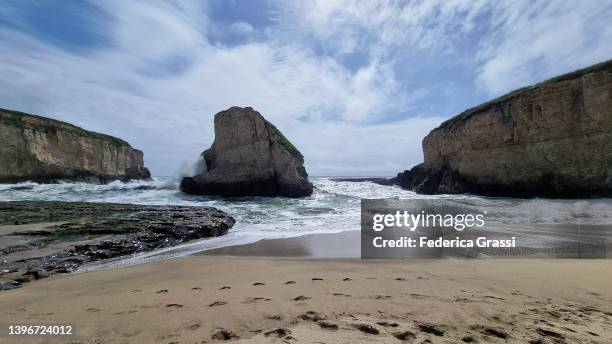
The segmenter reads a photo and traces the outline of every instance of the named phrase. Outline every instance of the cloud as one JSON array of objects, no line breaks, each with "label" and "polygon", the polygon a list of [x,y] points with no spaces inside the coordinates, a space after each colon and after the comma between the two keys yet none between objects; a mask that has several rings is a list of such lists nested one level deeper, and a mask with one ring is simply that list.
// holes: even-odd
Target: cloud
[{"label": "cloud", "polygon": [[[541,3],[513,2],[496,3],[464,0],[399,2],[393,1],[294,1],[272,0],[266,10],[271,19],[265,26],[257,26],[248,13],[225,18],[211,15],[210,4],[190,1],[127,2],[123,1],[90,2],[87,9],[71,8],[71,13],[103,42],[78,50],[59,45],[38,34],[27,14],[37,9],[19,4],[0,9],[11,25],[0,24],[0,105],[65,120],[90,129],[121,137],[145,151],[145,161],[156,175],[174,174],[186,160],[194,160],[213,141],[212,115],[233,105],[254,107],[282,130],[304,154],[310,175],[392,175],[422,160],[420,142],[427,132],[447,117],[487,97],[536,78],[594,62],[609,55],[612,30],[604,19],[610,17],[610,10],[590,1]],[[83,43],[68,35],[70,46]]]},{"label": "cloud", "polygon": [[235,34],[245,36],[252,34],[254,30],[253,26],[247,22],[239,21],[240,22],[236,22],[232,23],[229,27],[229,30]]},{"label": "cloud", "polygon": [[500,2],[491,12],[491,30],[482,40],[477,58],[479,64],[476,84],[490,95],[495,95],[602,61],[612,57],[612,4],[596,0],[543,2],[523,1]]}]

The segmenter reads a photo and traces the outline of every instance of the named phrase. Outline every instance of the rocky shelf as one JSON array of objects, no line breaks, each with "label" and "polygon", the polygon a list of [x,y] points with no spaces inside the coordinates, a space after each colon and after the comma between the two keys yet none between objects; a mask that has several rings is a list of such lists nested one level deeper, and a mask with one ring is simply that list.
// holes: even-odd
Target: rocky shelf
[{"label": "rocky shelf", "polygon": [[46,277],[54,273],[69,273],[84,264],[174,246],[187,241],[225,235],[235,222],[233,218],[223,212],[211,207],[161,206],[76,202],[33,202],[0,202],[0,290],[17,288],[29,281]]}]

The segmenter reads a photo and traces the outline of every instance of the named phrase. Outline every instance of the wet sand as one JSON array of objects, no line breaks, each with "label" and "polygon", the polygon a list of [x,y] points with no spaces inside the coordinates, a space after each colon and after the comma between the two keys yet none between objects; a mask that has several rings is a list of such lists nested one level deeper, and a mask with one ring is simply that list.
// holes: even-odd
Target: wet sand
[{"label": "wet sand", "polygon": [[[121,268],[53,277],[27,285],[23,288],[0,293],[0,324],[73,324],[76,334],[66,338],[46,337],[38,341],[85,343],[211,343],[230,341],[249,343],[446,343],[469,342],[506,343],[606,343],[612,342],[612,262],[608,260],[550,260],[528,259],[446,260],[407,260],[311,259],[332,253],[322,247],[334,248],[328,236],[320,235],[305,238],[277,240],[217,250],[205,255],[178,258]],[[0,342],[27,343],[37,342],[36,338],[9,338],[0,336]],[[303,242],[312,242],[320,251],[314,252]],[[266,254],[286,257],[260,257]]]}]

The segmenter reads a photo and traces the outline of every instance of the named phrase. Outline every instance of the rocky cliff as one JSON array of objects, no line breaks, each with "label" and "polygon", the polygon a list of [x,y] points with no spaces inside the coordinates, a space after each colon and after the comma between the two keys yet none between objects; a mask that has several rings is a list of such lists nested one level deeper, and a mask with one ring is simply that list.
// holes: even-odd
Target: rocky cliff
[{"label": "rocky cliff", "polygon": [[422,193],[474,193],[487,195],[527,197],[533,196],[568,197],[612,196],[612,60],[545,81],[536,85],[520,89],[464,112],[445,122],[428,134],[423,141],[424,163],[397,175],[395,179],[401,186]]},{"label": "rocky cliff", "polygon": [[251,108],[234,107],[216,114],[214,120],[215,138],[211,147],[202,154],[206,164],[206,171],[194,177],[183,178],[181,189],[186,193],[230,196],[277,196],[298,197],[311,195],[313,190],[312,184],[308,182],[303,156],[279,130],[259,113]]},{"label": "rocky cliff", "polygon": [[47,118],[9,110],[0,109],[0,182],[17,182],[21,181],[54,182],[60,180],[68,180],[92,182],[106,182],[114,180],[125,180],[151,177],[149,171],[143,164],[143,153],[131,147],[127,142],[111,136],[88,131],[67,123]]}]

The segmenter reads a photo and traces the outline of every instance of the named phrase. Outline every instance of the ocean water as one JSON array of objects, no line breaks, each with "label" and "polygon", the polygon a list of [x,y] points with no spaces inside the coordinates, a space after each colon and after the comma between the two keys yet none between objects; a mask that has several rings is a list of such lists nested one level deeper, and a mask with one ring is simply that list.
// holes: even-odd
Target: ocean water
[{"label": "ocean water", "polygon": [[[332,233],[360,229],[360,200],[365,198],[440,199],[458,200],[480,210],[486,210],[489,218],[497,218],[511,226],[513,231],[531,231],[534,224],[557,226],[565,224],[575,224],[578,219],[579,223],[612,226],[612,199],[569,200],[492,198],[469,195],[421,195],[393,186],[383,186],[368,182],[342,182],[320,177],[310,178],[316,188],[312,196],[300,199],[255,197],[233,198],[188,195],[179,191],[179,179],[171,177],[157,177],[150,181],[114,182],[104,185],[79,183],[41,184],[29,182],[14,184],[0,184],[0,201],[24,201],[28,200],[106,202],[154,205],[174,205],[211,206],[225,211],[236,219],[236,223],[226,236],[187,243],[181,246],[142,255],[135,259],[147,260],[191,254],[213,248],[248,243],[263,239],[291,237],[315,233]],[[540,239],[546,241],[546,235]]]}]

